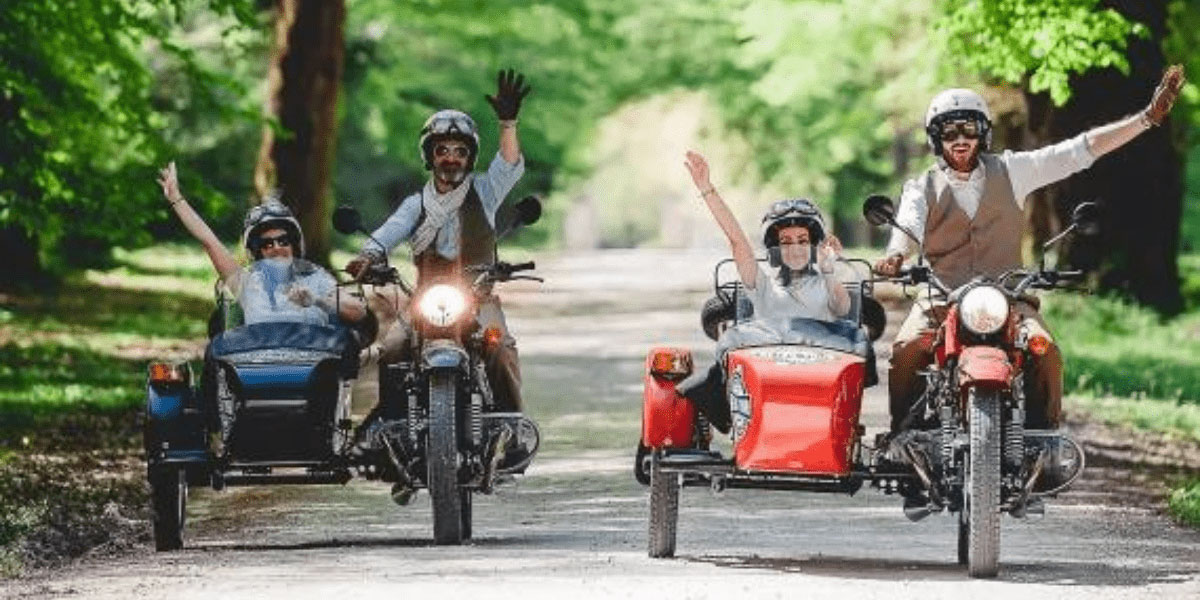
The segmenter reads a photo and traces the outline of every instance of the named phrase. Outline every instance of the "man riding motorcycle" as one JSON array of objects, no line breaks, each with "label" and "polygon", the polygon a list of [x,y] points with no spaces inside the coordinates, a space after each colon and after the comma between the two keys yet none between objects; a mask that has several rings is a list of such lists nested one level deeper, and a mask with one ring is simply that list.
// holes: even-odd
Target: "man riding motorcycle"
[{"label": "man riding motorcycle", "polygon": [[[479,138],[475,121],[468,115],[458,110],[441,110],[429,117],[420,133],[419,149],[426,167],[433,174],[422,190],[405,198],[394,213],[370,236],[376,241],[368,241],[358,256],[345,267],[357,277],[370,262],[377,261],[402,241],[408,240],[418,272],[418,289],[439,277],[464,278],[468,267],[495,263],[497,211],[507,195],[523,174],[524,164],[517,133],[517,117],[522,100],[532,89],[524,83],[524,76],[510,69],[499,72],[496,96],[485,96],[499,117],[499,150],[485,173],[473,173],[479,148]],[[521,411],[520,372],[515,339],[509,334],[498,298],[493,296],[478,309],[482,328],[500,328],[503,341],[488,362],[487,375],[493,386],[498,406],[507,411]]]},{"label": "man riding motorcycle", "polygon": [[[953,289],[980,275],[994,276],[1021,266],[1021,237],[1025,226],[1024,209],[1027,194],[1091,166],[1097,158],[1119,148],[1152,127],[1160,125],[1171,110],[1184,80],[1181,66],[1168,69],[1147,107],[1134,115],[1095,128],[1060,143],[1030,151],[989,153],[992,123],[989,109],[980,94],[964,89],[949,89],[933,97],[924,121],[930,147],[937,160],[924,174],[905,182],[896,221],[920,241],[937,277]],[[920,299],[915,303],[896,336],[888,379],[892,433],[900,431],[913,403],[919,398],[924,383],[918,372],[932,363],[931,335],[948,313],[945,301]],[[1033,380],[1026,413],[1026,427],[1041,429],[1058,428],[1061,418],[1062,356],[1053,343],[1045,354],[1035,358]],[[896,277],[912,247],[909,236],[894,229],[885,257],[878,260],[874,269],[881,275]],[[1019,302],[1020,326],[1028,333],[1050,337],[1036,306]]]},{"label": "man riding motorcycle", "polygon": [[773,204],[762,219],[763,244],[767,248],[770,266],[778,268],[774,276],[758,263],[748,238],[711,182],[708,164],[702,155],[688,151],[685,163],[702,198],[728,239],[740,279],[749,293],[756,321],[725,331],[719,340],[717,362],[706,371],[698,372],[679,386],[680,393],[692,399],[704,411],[713,425],[722,432],[728,431],[730,423],[728,400],[723,391],[722,355],[750,339],[761,338],[762,330],[777,320],[799,317],[832,321],[847,314],[851,305],[849,294],[834,275],[834,262],[841,249],[840,240],[827,232],[819,210],[807,199],[784,199]]}]

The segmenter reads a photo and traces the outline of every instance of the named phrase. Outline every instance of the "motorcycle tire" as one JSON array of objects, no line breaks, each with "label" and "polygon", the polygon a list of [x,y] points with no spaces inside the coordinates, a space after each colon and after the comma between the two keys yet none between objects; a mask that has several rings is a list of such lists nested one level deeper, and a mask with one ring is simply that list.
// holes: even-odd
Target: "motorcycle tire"
[{"label": "motorcycle tire", "polygon": [[680,475],[673,473],[664,473],[661,469],[661,455],[656,451],[651,458],[650,506],[648,553],[651,558],[665,558],[674,556],[676,547],[680,484]]},{"label": "motorcycle tire", "polygon": [[182,538],[186,514],[187,482],[186,472],[182,469],[169,467],[159,467],[149,470],[148,475],[152,521],[156,551],[170,551],[182,549]]},{"label": "motorcycle tire", "polygon": [[462,487],[461,492],[461,524],[463,535],[463,540],[470,540],[472,536],[473,502],[473,496],[471,490]]},{"label": "motorcycle tire", "polygon": [[715,341],[719,338],[720,324],[727,321],[731,322],[736,318],[734,303],[728,298],[717,294],[705,301],[701,311],[701,326],[707,337]]},{"label": "motorcycle tire", "polygon": [[429,424],[426,448],[427,480],[433,513],[434,542],[439,545],[459,545],[465,540],[462,490],[458,481],[458,445],[456,421],[457,377],[451,373],[434,371],[429,378]]},{"label": "motorcycle tire", "polygon": [[1001,399],[999,391],[991,390],[973,389],[968,392],[968,408],[970,445],[964,491],[964,508],[967,525],[967,563],[969,576],[979,578],[988,578],[997,576],[1000,540],[1001,436]]},{"label": "motorcycle tire", "polygon": [[634,470],[635,479],[639,484],[648,486],[651,481],[648,456],[651,450],[639,441],[637,449],[635,453]]}]

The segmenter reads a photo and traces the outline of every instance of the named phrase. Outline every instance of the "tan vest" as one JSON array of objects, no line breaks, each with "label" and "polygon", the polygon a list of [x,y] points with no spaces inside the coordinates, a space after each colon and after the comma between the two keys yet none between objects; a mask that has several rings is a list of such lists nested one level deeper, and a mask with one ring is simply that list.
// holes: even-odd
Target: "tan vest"
[{"label": "tan vest", "polygon": [[[496,239],[495,232],[488,221],[477,191],[472,186],[458,211],[460,222],[459,256],[454,260],[448,260],[436,253],[436,243],[429,245],[425,251],[413,258],[418,270],[418,288],[426,285],[432,280],[444,277],[463,277],[465,266],[474,266],[494,263],[496,259]],[[417,224],[417,228],[425,217],[423,208]]]},{"label": "tan vest", "polygon": [[1006,167],[996,154],[981,154],[980,160],[985,171],[985,185],[975,217],[971,219],[954,199],[947,176],[936,166],[927,171],[917,183],[924,187],[928,209],[925,230],[925,252],[937,276],[953,289],[980,275],[995,277],[1007,270],[1022,267],[1021,240],[1025,224],[1024,213],[1018,205]]}]

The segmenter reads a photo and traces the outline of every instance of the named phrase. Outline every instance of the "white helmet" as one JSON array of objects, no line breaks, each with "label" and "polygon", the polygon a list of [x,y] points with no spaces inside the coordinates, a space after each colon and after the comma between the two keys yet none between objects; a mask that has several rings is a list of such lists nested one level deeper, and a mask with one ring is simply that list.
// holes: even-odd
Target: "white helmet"
[{"label": "white helmet", "polygon": [[478,152],[479,140],[476,124],[470,116],[460,110],[446,109],[435,113],[428,118],[420,131],[419,148],[427,170],[432,169],[433,161],[432,155],[434,142],[438,139],[457,139],[469,145],[470,153],[466,167],[468,171],[473,170]]},{"label": "white helmet", "polygon": [[992,123],[990,111],[982,96],[969,89],[956,88],[942,91],[933,98],[926,113],[924,124],[931,150],[936,155],[941,155],[942,147],[940,136],[941,123],[952,120],[977,120],[981,135],[981,150],[986,150],[990,147],[992,136]]}]

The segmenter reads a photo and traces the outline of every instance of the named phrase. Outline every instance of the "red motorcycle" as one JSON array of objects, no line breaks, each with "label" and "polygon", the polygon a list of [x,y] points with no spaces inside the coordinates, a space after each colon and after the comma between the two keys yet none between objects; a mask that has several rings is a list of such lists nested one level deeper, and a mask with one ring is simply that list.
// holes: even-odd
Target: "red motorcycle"
[{"label": "red motorcycle", "polygon": [[[1080,273],[1045,270],[1013,271],[995,280],[977,279],[955,290],[945,289],[923,260],[895,280],[907,284],[925,284],[949,303],[949,312],[934,341],[936,362],[927,373],[927,388],[913,408],[910,428],[895,436],[881,435],[872,447],[864,447],[859,419],[863,389],[875,375],[870,343],[882,333],[882,310],[871,296],[872,279],[850,284],[855,305],[848,319],[831,323],[798,318],[776,326],[776,335],[756,344],[753,339],[725,353],[721,366],[731,419],[732,457],[710,450],[711,429],[706,416],[675,388],[693,370],[688,349],[663,347],[650,350],[645,377],[642,438],[636,469],[650,487],[649,556],[670,557],[675,553],[680,487],[776,489],[854,494],[866,482],[886,493],[905,496],[905,513],[913,521],[943,509],[959,515],[958,558],[973,577],[992,577],[998,572],[999,521],[1002,511],[1019,518],[1041,510],[1041,499],[1065,490],[1082,472],[1084,455],[1078,444],[1059,431],[1024,429],[1024,380],[1031,353],[1045,352],[1050,340],[1023,337],[1013,305],[1030,289],[1047,289],[1076,278]],[[740,298],[740,283],[717,284],[717,300],[728,299],[734,330],[752,322]],[[863,209],[872,224],[894,223],[890,199],[873,195]],[[1069,231],[1092,227],[1080,209]]]}]

